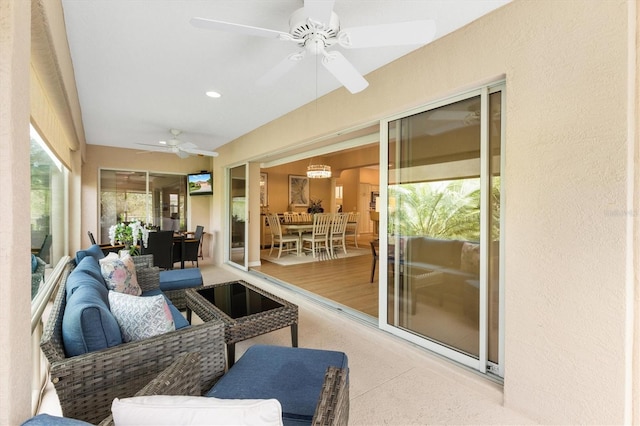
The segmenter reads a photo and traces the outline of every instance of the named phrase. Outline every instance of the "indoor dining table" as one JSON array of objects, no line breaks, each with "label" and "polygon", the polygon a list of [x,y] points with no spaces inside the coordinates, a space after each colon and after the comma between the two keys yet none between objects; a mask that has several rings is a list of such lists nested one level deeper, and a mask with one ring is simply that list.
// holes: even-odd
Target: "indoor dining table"
[{"label": "indoor dining table", "polygon": [[281,226],[285,232],[293,231],[298,233],[297,255],[300,256],[302,255],[302,234],[305,232],[311,232],[313,229],[313,221],[306,221],[304,222],[296,222],[282,223]]}]

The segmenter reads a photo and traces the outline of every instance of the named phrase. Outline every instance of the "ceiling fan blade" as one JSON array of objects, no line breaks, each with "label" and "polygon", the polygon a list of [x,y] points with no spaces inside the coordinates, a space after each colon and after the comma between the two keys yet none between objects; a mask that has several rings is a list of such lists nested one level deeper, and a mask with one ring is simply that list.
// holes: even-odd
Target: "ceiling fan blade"
[{"label": "ceiling fan blade", "polygon": [[305,14],[309,17],[308,18],[316,22],[327,24],[330,22],[331,16],[333,10],[334,0],[305,0],[304,3]]},{"label": "ceiling fan blade", "polygon": [[433,40],[436,32],[435,20],[419,20],[407,22],[376,25],[348,28],[340,31],[338,35],[338,41],[340,45],[346,48],[361,48],[421,44],[425,44]]},{"label": "ceiling fan blade", "polygon": [[219,155],[217,152],[212,151],[208,151],[190,148],[185,149],[181,147],[180,152],[185,152],[189,154],[201,155],[205,156],[216,157]]},{"label": "ceiling fan blade", "polygon": [[305,51],[303,51],[294,53],[285,58],[277,64],[264,75],[257,80],[255,84],[262,86],[268,86],[274,83],[286,74],[293,68],[295,67],[297,63],[303,59],[305,55]]},{"label": "ceiling fan blade", "polygon": [[368,85],[368,83],[349,61],[338,51],[333,51],[331,52],[326,52],[322,60],[322,63],[328,71],[332,73],[336,79],[346,87],[353,94],[357,93],[365,89]]},{"label": "ceiling fan blade", "polygon": [[178,148],[175,152],[175,154],[179,157],[183,159],[189,157],[189,153],[183,150],[179,149]]},{"label": "ceiling fan blade", "polygon": [[223,31],[247,35],[255,36],[278,39],[291,39],[290,34],[280,31],[251,26],[240,24],[214,20],[203,18],[195,17],[190,20],[191,25],[198,28],[218,30]]}]

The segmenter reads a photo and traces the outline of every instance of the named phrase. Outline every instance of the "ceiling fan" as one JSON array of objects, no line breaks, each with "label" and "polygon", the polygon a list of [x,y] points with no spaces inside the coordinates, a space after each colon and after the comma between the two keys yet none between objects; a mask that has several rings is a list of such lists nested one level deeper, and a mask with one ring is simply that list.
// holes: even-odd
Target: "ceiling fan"
[{"label": "ceiling fan", "polygon": [[169,129],[172,136],[168,141],[160,140],[157,145],[155,144],[147,144],[139,143],[137,144],[156,148],[155,151],[159,151],[175,153],[179,158],[186,158],[191,155],[199,155],[204,156],[217,157],[218,153],[213,151],[199,150],[195,144],[188,142],[182,142],[177,138],[182,132],[176,129]]},{"label": "ceiling fan", "polygon": [[262,84],[272,83],[291,69],[308,54],[313,55],[322,55],[322,64],[336,79],[352,93],[357,93],[368,87],[368,82],[344,56],[337,50],[328,51],[332,46],[337,45],[348,49],[355,48],[425,44],[431,41],[435,35],[436,28],[434,20],[421,20],[399,23],[365,26],[341,29],[338,16],[333,10],[334,0],[304,0],[304,7],[294,12],[289,19],[290,33],[246,25],[196,17],[189,20],[193,26],[208,29],[219,30],[247,35],[271,38],[295,43],[303,49],[292,54],[283,60],[258,81]]}]

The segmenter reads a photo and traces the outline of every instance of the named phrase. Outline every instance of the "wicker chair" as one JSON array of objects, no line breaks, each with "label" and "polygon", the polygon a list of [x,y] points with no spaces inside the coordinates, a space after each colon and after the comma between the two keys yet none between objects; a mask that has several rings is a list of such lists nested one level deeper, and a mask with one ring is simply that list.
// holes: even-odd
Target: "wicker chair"
[{"label": "wicker chair", "polygon": [[[197,396],[201,395],[198,384],[200,380],[201,368],[201,355],[197,353],[190,353],[182,356],[139,391],[135,396],[160,395],[184,395]],[[344,426],[348,425],[349,409],[349,393],[346,370],[334,367],[329,367],[326,372],[322,390],[319,396],[314,416],[311,425],[331,425]],[[101,422],[99,426],[109,426],[114,425],[113,418],[109,416]]]},{"label": "wicker chair", "polygon": [[[224,327],[221,322],[213,321],[174,331],[140,341],[125,343],[106,349],[68,358],[65,354],[62,337],[62,323],[66,302],[65,281],[75,266],[73,259],[66,265],[62,282],[58,291],[40,343],[41,348],[50,363],[50,373],[64,416],[82,420],[96,424],[110,414],[111,404],[114,398],[132,396],[141,389],[182,354],[189,352],[202,352],[200,383],[201,391],[208,390],[225,372]],[[151,267],[153,260],[152,256],[135,256],[138,283],[145,292],[159,287],[159,271],[157,267]]]}]

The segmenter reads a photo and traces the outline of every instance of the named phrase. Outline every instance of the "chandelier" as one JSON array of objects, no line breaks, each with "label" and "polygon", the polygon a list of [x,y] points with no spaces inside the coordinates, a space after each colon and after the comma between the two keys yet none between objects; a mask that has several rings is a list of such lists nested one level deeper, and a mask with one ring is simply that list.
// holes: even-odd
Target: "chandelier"
[{"label": "chandelier", "polygon": [[307,168],[307,178],[330,178],[332,174],[331,173],[331,167],[327,165],[321,165],[318,164],[314,165],[309,165]]}]

